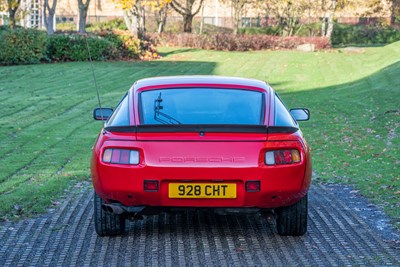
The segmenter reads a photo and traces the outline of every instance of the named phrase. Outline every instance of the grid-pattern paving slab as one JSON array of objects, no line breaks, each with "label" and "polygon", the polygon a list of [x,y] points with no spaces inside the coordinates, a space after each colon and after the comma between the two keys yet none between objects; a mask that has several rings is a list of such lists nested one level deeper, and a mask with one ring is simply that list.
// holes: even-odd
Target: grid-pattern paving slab
[{"label": "grid-pattern paving slab", "polygon": [[176,214],[164,214],[146,217],[140,221],[129,223],[126,235],[115,237],[98,237],[93,230],[93,191],[88,184],[65,199],[59,207],[45,216],[15,223],[5,222],[0,224],[0,266],[400,266],[399,234],[391,229],[387,219],[381,211],[356,194],[350,187],[335,185],[313,185],[309,197],[309,222],[308,233],[302,237],[280,237],[276,232],[273,218],[259,214],[233,215],[219,215],[206,211],[192,211]]}]

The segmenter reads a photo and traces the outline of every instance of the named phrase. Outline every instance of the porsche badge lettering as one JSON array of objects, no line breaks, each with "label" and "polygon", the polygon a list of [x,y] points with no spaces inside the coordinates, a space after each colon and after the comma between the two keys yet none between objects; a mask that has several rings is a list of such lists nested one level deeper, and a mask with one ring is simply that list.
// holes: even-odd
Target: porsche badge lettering
[{"label": "porsche badge lettering", "polygon": [[214,162],[218,163],[227,162],[237,163],[238,162],[244,162],[246,158],[242,157],[160,157],[158,162],[163,162],[168,163],[166,162],[177,163],[192,163],[199,162],[210,163]]}]

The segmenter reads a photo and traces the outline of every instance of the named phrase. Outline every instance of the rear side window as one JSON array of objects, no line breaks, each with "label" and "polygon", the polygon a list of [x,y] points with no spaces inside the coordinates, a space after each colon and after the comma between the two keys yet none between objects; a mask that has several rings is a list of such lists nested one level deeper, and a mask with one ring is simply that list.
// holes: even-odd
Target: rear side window
[{"label": "rear side window", "polygon": [[291,127],[295,127],[298,125],[297,124],[294,120],[289,112],[281,100],[278,95],[275,95],[275,126]]},{"label": "rear side window", "polygon": [[261,92],[248,90],[230,89],[206,88],[181,88],[177,89],[165,89],[145,91],[140,94],[140,114],[141,124],[204,124],[219,125],[223,124],[252,125],[260,125],[263,123],[264,111],[264,94]]},{"label": "rear side window", "polygon": [[114,111],[107,124],[107,126],[129,126],[129,109],[128,98],[128,94],[126,94],[120,102]]}]

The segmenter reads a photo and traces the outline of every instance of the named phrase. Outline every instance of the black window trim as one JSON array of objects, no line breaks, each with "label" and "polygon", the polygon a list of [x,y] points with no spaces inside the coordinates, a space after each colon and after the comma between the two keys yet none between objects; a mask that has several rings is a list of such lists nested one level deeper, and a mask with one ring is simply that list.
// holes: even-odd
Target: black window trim
[{"label": "black window trim", "polygon": [[[165,88],[159,88],[148,90],[142,91],[138,93],[138,106],[139,120],[137,123],[140,125],[151,125],[149,124],[141,124],[143,121],[142,103],[142,99],[141,95],[143,92],[157,90],[164,90],[185,89],[189,89],[193,88],[204,89],[223,89],[232,90],[249,91],[253,91],[258,92],[262,94],[262,100],[261,106],[262,104],[260,115],[260,126],[264,125],[265,120],[266,116],[266,101],[267,93],[262,91],[253,90],[236,88],[230,88],[210,87],[169,87]],[[191,125],[189,124],[183,124],[186,125]]]},{"label": "black window trim", "polygon": [[148,125],[126,126],[113,126],[105,127],[105,130],[111,132],[143,133],[189,133],[193,132],[214,133],[259,133],[263,134],[274,133],[293,133],[299,130],[297,127],[274,126],[258,125],[194,125],[184,124],[179,125],[149,124]]}]

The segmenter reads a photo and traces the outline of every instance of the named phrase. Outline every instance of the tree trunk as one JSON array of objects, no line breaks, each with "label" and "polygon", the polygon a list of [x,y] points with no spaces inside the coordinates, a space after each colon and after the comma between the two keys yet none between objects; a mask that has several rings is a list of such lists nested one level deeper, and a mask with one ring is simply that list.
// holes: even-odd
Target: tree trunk
[{"label": "tree trunk", "polygon": [[321,32],[321,36],[325,37],[327,32],[327,25],[326,21],[327,23],[327,18],[324,16],[322,19]]},{"label": "tree trunk", "polygon": [[169,4],[166,4],[166,5],[159,9],[158,11],[154,12],[154,14],[156,19],[157,25],[157,31],[159,34],[163,32],[166,24],[166,21],[168,13]]},{"label": "tree trunk", "polygon": [[165,12],[159,24],[158,33],[160,33],[164,32],[165,27],[167,20],[167,10],[165,10]]},{"label": "tree trunk", "polygon": [[203,7],[204,0],[199,0],[199,4],[196,10],[194,12],[193,10],[193,6],[196,0],[188,0],[184,1],[185,3],[186,4],[182,4],[177,0],[172,0],[171,5],[173,9],[181,15],[182,15],[184,23],[184,32],[191,33],[192,31],[192,27],[193,17],[197,14],[198,14],[201,9],[202,5]]},{"label": "tree trunk", "polygon": [[192,25],[193,19],[193,15],[185,14],[187,15],[183,16],[184,20],[184,32],[187,33],[191,33],[192,31]]},{"label": "tree trunk", "polygon": [[234,34],[238,34],[242,17],[244,7],[246,3],[246,1],[244,0],[232,0],[232,4],[233,20],[233,32]]},{"label": "tree trunk", "polygon": [[239,30],[240,16],[239,16],[237,8],[234,7],[233,10],[233,34],[238,34]]},{"label": "tree trunk", "polygon": [[135,31],[137,28],[135,24],[134,26],[134,21],[132,13],[130,11],[124,10],[123,13],[124,21],[128,29],[132,35],[136,35],[137,33]]},{"label": "tree trunk", "polygon": [[87,9],[83,9],[79,11],[78,22],[78,32],[81,33],[86,33],[86,25],[87,13]]},{"label": "tree trunk", "polygon": [[393,25],[397,23],[399,23],[400,17],[400,0],[392,0],[391,3],[391,25]]},{"label": "tree trunk", "polygon": [[50,8],[49,1],[50,0],[45,0],[44,3],[43,14],[45,27],[46,27],[47,34],[50,35],[54,34],[54,19],[57,2],[57,0],[53,0],[53,3],[51,7]]},{"label": "tree trunk", "polygon": [[324,35],[330,39],[333,31],[334,25],[334,17],[336,9],[337,0],[331,0],[331,5],[330,10],[328,14],[327,20],[328,26],[327,24],[326,35]]},{"label": "tree trunk", "polygon": [[333,16],[329,16],[328,19],[328,24],[326,32],[326,35],[325,36],[329,38],[331,38],[334,26]]},{"label": "tree trunk", "polygon": [[201,9],[201,20],[199,32],[201,34],[203,33],[204,21],[204,4]]},{"label": "tree trunk", "polygon": [[86,21],[87,17],[88,9],[90,2],[90,0],[87,0],[86,4],[85,2],[84,4],[83,0],[78,0],[78,7],[79,11],[78,18],[78,32],[81,33],[86,33]]},{"label": "tree trunk", "polygon": [[143,39],[145,37],[146,27],[146,23],[145,11],[144,7],[143,7],[139,5],[138,9],[137,7],[137,22],[138,20],[137,27],[138,37],[139,39]]},{"label": "tree trunk", "polygon": [[166,24],[168,12],[168,5],[167,5],[160,10],[159,9],[157,22],[158,24],[158,32],[159,34],[163,32]]},{"label": "tree trunk", "polygon": [[47,24],[45,21],[46,27],[45,25],[48,36],[49,35],[55,34],[54,33],[54,15],[56,14],[52,13],[54,14],[49,14],[48,18],[47,19]]},{"label": "tree trunk", "polygon": [[16,16],[16,10],[10,9],[9,10],[9,25],[11,29],[15,29],[16,25],[15,14]]},{"label": "tree trunk", "polygon": [[16,13],[20,5],[21,0],[13,1],[15,0],[7,0],[8,7],[9,19],[9,24],[11,29],[15,29],[16,25],[16,21],[15,16],[16,18]]}]

